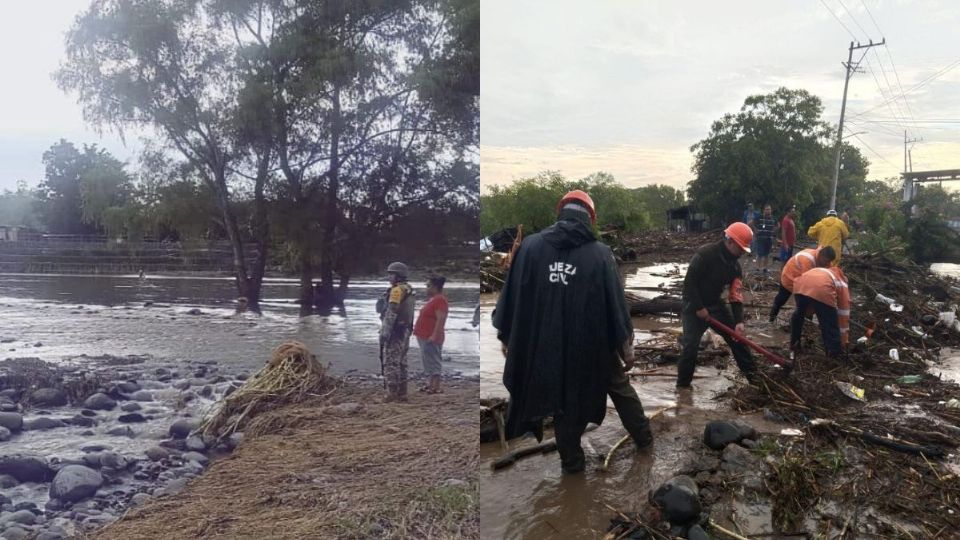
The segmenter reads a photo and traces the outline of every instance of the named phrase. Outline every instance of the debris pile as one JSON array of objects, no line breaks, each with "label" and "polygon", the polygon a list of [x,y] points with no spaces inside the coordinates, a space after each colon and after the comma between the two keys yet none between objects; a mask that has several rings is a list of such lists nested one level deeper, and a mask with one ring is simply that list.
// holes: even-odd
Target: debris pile
[{"label": "debris pile", "polygon": [[956,287],[923,267],[872,257],[845,257],[843,266],[854,296],[850,352],[838,361],[828,359],[822,351],[819,328],[807,322],[795,368],[789,376],[766,369],[754,385],[734,388],[725,395],[741,413],[762,411],[767,418],[803,428],[773,440],[769,450],[774,471],[766,480],[773,503],[774,523],[783,531],[794,531],[814,521],[823,529],[808,532],[829,535],[825,530],[850,528],[887,537],[936,537],[946,531],[960,530],[960,470],[949,457],[960,444],[960,410],[948,405],[960,396],[960,385],[928,373],[951,347],[960,347],[960,333],[955,326],[958,296]]}]

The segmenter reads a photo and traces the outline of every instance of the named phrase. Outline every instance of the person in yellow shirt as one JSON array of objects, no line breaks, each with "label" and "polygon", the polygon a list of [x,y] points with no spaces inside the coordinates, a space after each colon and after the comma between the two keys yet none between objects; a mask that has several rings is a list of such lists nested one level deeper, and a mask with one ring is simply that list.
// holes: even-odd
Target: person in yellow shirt
[{"label": "person in yellow shirt", "polygon": [[818,241],[818,249],[827,246],[831,246],[834,250],[836,257],[833,262],[833,266],[838,266],[841,256],[842,244],[849,236],[849,230],[846,224],[842,220],[838,218],[836,210],[830,210],[825,217],[808,229],[807,234],[812,238]]}]

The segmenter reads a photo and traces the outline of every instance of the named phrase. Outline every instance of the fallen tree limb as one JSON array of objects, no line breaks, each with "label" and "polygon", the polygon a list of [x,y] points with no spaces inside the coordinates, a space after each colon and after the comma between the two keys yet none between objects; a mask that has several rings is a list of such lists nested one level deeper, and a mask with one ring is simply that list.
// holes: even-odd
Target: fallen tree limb
[{"label": "fallen tree limb", "polygon": [[[557,449],[556,440],[557,439],[553,438],[533,446],[510,451],[490,464],[493,470],[499,470],[512,465],[522,458],[535,454],[543,454],[551,452]],[[591,425],[586,428],[584,433],[590,432],[599,426]]]}]

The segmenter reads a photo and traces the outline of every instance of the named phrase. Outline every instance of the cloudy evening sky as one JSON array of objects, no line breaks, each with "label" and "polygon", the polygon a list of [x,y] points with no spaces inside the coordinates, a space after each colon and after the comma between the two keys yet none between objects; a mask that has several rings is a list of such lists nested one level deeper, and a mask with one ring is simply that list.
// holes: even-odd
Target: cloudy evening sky
[{"label": "cloudy evening sky", "polygon": [[849,86],[846,133],[857,134],[849,139],[871,162],[869,179],[895,176],[903,169],[903,130],[925,141],[912,147],[913,170],[960,168],[960,42],[954,30],[960,25],[960,5],[950,1],[862,0],[744,1],[608,2],[484,0],[482,8],[481,36],[481,184],[487,186],[553,169],[572,179],[603,170],[630,186],[662,182],[682,189],[692,177],[690,146],[706,136],[712,121],[739,109],[747,95],[770,92],[781,86],[806,89],[824,100],[824,119],[835,124],[839,118],[847,48],[851,40],[887,39],[887,47],[871,48]]},{"label": "cloudy evening sky", "polygon": [[30,2],[5,2],[3,6],[4,19],[8,22],[0,34],[0,67],[3,78],[0,88],[0,189],[14,189],[18,180],[25,180],[32,188],[43,178],[42,154],[62,137],[78,145],[96,143],[120,159],[133,162],[142,145],[135,134],[128,136],[125,144],[117,134],[106,132],[100,135],[83,121],[81,108],[76,102],[76,96],[63,93],[51,77],[64,57],[64,37],[77,15],[89,5],[88,1],[70,0],[38,0]]}]

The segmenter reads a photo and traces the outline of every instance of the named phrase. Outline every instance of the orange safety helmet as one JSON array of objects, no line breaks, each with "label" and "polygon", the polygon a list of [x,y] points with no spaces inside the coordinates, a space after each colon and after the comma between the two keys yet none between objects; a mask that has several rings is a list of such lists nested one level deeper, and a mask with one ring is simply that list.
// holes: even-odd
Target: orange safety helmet
[{"label": "orange safety helmet", "polygon": [[591,197],[585,192],[581,190],[573,190],[564,195],[558,204],[556,210],[558,214],[566,203],[576,201],[585,204],[590,215],[592,223],[596,224],[596,214],[594,204]]},{"label": "orange safety helmet", "polygon": [[748,225],[742,222],[734,222],[725,229],[725,234],[727,238],[731,239],[747,253],[751,253],[750,247],[753,237],[753,231]]}]

